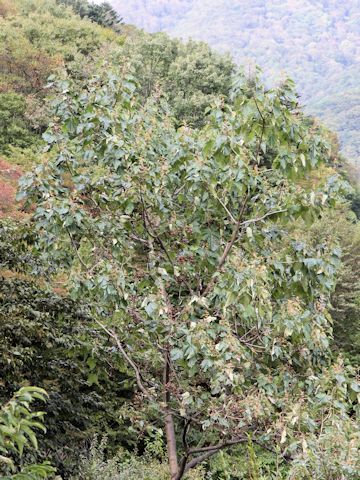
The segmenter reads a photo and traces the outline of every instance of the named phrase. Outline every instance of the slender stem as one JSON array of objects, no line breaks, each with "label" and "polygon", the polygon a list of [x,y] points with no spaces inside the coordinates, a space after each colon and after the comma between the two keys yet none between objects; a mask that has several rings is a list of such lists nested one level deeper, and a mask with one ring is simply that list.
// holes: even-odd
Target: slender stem
[{"label": "slender stem", "polygon": [[257,149],[256,158],[257,162],[259,160],[260,150],[265,130],[265,126],[266,124],[265,119],[258,105],[256,98],[254,96],[254,101],[259,114],[262,120],[262,127],[261,134],[259,139]]},{"label": "slender stem", "polygon": [[119,338],[116,333],[112,330],[108,329],[104,324],[95,318],[95,322],[114,340],[120,352],[126,361],[133,370],[135,374],[136,381],[139,388],[142,392],[150,401],[154,402],[155,400],[154,398],[144,385],[140,371],[138,367],[128,354],[124,348]]},{"label": "slender stem", "polygon": [[168,349],[165,354],[164,362],[163,385],[164,390],[165,418],[165,429],[167,445],[168,458],[171,477],[171,480],[175,480],[178,478],[178,474],[179,470],[177,456],[176,440],[175,429],[174,425],[173,416],[169,408],[170,398],[171,400],[169,387],[170,379],[171,363],[170,354]]},{"label": "slender stem", "polygon": [[[172,265],[173,271],[175,271],[175,265],[163,241],[160,236],[154,233],[154,229],[148,216],[146,210],[145,204],[143,199],[141,196],[142,208],[142,214],[144,227],[149,236],[155,240],[163,251],[170,264]],[[182,278],[183,283],[184,283],[192,295],[196,294],[195,293],[192,288],[190,284],[187,282],[185,278]]]},{"label": "slender stem", "polygon": [[73,237],[69,229],[67,228],[66,230],[69,236],[75,253],[82,266],[83,266],[85,270],[88,270],[89,268],[85,263],[81,257],[79,253]]},{"label": "slender stem", "polygon": [[[247,205],[248,194],[246,194],[240,210],[239,217],[237,222],[234,228],[231,238],[227,244],[222,255],[219,260],[217,269],[215,273],[219,272],[223,266],[237,238],[242,225],[243,225],[241,221]],[[211,279],[201,296],[204,297],[209,293],[214,284],[216,280],[215,274]]]},{"label": "slender stem", "polygon": [[252,223],[256,223],[263,220],[268,217],[279,213],[283,213],[287,211],[286,209],[280,209],[282,210],[278,210],[270,212],[260,217],[248,220],[241,223],[241,226],[244,226]]},{"label": "slender stem", "polygon": [[189,454],[203,453],[206,452],[213,451],[217,451],[230,446],[236,445],[240,443],[248,442],[247,438],[243,437],[238,437],[231,440],[220,443],[216,445],[212,445],[204,447],[194,448],[193,448],[189,450]]}]

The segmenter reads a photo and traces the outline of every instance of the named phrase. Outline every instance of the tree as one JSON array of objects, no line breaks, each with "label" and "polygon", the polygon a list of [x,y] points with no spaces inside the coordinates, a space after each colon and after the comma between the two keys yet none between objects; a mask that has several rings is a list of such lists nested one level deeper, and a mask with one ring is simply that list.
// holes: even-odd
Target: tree
[{"label": "tree", "polygon": [[86,17],[88,15],[89,9],[89,2],[86,0],[56,0],[56,3],[63,5],[70,6],[76,14],[77,14],[82,18]]},{"label": "tree", "polygon": [[135,93],[134,79],[109,72],[74,90],[70,81],[60,82],[59,91],[64,92],[56,103],[54,124],[44,136],[52,159],[22,181],[23,197],[36,204],[35,216],[41,251],[67,273],[73,298],[89,300],[93,320],[108,334],[134,378],[138,391],[135,403],[148,417],[164,427],[171,479],[178,480],[194,467],[226,448],[250,441],[267,450],[277,446],[284,462],[304,456],[306,438],[319,435],[336,417],[340,423],[352,421],[347,413],[355,414],[348,397],[356,404],[358,384],[339,362],[338,369],[328,370],[331,323],[326,308],[339,262],[339,251],[324,242],[302,241],[294,227],[297,217],[311,224],[327,205],[333,205],[343,186],[334,174],[310,187],[306,177],[330,154],[318,128],[309,127],[299,109],[291,80],[267,91],[257,76],[248,80],[240,74],[234,85],[231,105],[216,104],[207,123],[202,130],[175,129],[166,105],[156,96],[141,106]]},{"label": "tree", "polygon": [[360,260],[360,225],[346,217],[346,211],[340,211],[331,218],[327,218],[319,227],[328,230],[332,229],[331,234],[338,237],[342,250],[342,266],[337,277],[336,287],[331,298],[331,312],[334,323],[334,339],[336,344],[342,352],[347,353],[350,361],[355,365],[359,365],[360,351],[360,327],[359,323],[360,303],[360,284],[359,280]]},{"label": "tree", "polygon": [[89,4],[89,10],[87,16],[93,21],[97,23],[102,26],[114,29],[114,30],[119,31],[121,26],[123,23],[122,19],[116,11],[114,10],[109,2],[103,2],[99,5],[95,4]]},{"label": "tree", "polygon": [[[357,18],[358,4],[357,0],[310,3],[306,0],[299,0],[295,11],[293,1],[279,3],[274,1],[258,0],[249,1],[241,0],[233,0],[229,2],[214,0],[131,0],[113,0],[112,4],[121,11],[128,21],[147,31],[163,31],[168,33],[174,38],[191,38],[208,42],[213,47],[222,52],[231,52],[238,64],[247,65],[256,62],[264,68],[269,83],[279,78],[280,72],[285,71],[295,79],[304,102],[307,112],[323,120],[330,127],[336,129],[340,136],[343,153],[355,163],[360,156],[360,138],[357,126],[360,118],[359,98],[360,92],[359,86],[360,78],[357,59],[360,52],[359,29],[355,27],[353,18]],[[297,46],[293,49],[288,47],[293,44]]]},{"label": "tree", "polygon": [[52,93],[46,88],[47,80],[50,75],[65,68],[74,77],[86,78],[89,70],[94,71],[102,55],[111,55],[110,49],[119,47],[125,40],[115,32],[94,23],[87,18],[81,19],[63,5],[57,5],[56,0],[12,0],[10,4],[0,0],[0,154],[7,155],[16,161],[22,156],[27,164],[32,163],[32,159],[37,157],[36,148],[41,141],[41,135],[46,129],[50,120],[44,99]]},{"label": "tree", "polygon": [[111,28],[116,31],[120,31],[120,28],[123,23],[122,19],[118,13],[113,9],[110,3],[105,1],[99,4],[92,3],[86,0],[55,0],[60,4],[68,5],[72,7],[75,13],[77,13],[82,18],[87,17],[96,23],[104,27]]},{"label": "tree", "polygon": [[21,31],[19,36],[19,24],[16,29],[9,21],[9,24],[6,19],[1,22],[0,68],[0,90],[6,93],[11,89],[21,94],[37,93],[41,92],[45,85],[47,78],[59,65],[59,58],[48,55],[44,48],[40,47],[36,48],[33,44]]}]

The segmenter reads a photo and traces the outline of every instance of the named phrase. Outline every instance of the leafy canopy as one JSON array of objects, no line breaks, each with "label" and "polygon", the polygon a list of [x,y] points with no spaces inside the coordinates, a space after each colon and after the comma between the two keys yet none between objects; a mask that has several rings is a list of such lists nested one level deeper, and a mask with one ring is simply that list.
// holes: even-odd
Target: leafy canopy
[{"label": "leafy canopy", "polygon": [[102,26],[114,29],[115,31],[119,31],[122,24],[122,19],[118,13],[114,10],[109,2],[102,2],[99,4],[94,3],[87,0],[55,0],[60,4],[66,5],[72,7],[75,13],[79,14],[81,18],[87,17],[94,22]]}]

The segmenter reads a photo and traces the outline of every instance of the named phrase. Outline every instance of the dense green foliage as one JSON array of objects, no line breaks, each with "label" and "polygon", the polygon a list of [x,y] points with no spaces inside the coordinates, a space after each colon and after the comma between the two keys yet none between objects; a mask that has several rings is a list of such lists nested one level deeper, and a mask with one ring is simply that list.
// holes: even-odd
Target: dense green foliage
[{"label": "dense green foliage", "polygon": [[[360,264],[360,234],[359,225],[354,223],[344,222],[339,224],[339,219],[337,219],[336,232],[341,238],[341,242],[343,249],[343,264],[341,274],[335,291],[333,295],[332,307],[332,316],[334,320],[335,338],[341,350],[348,352],[350,360],[359,365],[360,355],[360,324],[359,320],[360,310],[360,280],[359,276]],[[334,224],[330,220],[329,224],[334,228]]]},{"label": "dense green foliage", "polygon": [[195,126],[203,125],[207,108],[219,97],[228,98],[231,86],[232,76],[234,72],[234,65],[230,57],[218,55],[210,49],[207,44],[196,42],[190,42],[184,44],[163,34],[150,35],[142,33],[129,39],[125,46],[123,54],[126,58],[131,58],[136,78],[140,85],[140,94],[145,99],[154,94],[165,95],[172,113],[178,124],[186,123]]},{"label": "dense green foliage", "polygon": [[18,94],[8,93],[10,94],[0,94],[0,153],[4,154],[8,153],[7,149],[10,145],[25,148],[33,144],[36,139],[35,135],[30,130],[25,117],[26,105],[24,97]]},{"label": "dense green foliage", "polygon": [[[57,293],[45,288],[44,282],[50,273],[45,271],[42,261],[33,254],[31,248],[35,238],[27,228],[20,228],[7,221],[0,226],[0,255],[3,272],[0,276],[0,335],[3,340],[0,347],[0,364],[1,372],[0,399],[4,400],[24,384],[35,384],[44,388],[50,393],[45,409],[47,432],[39,437],[39,458],[46,456],[58,469],[59,473],[71,471],[76,463],[79,445],[91,440],[96,430],[107,434],[116,445],[132,441],[131,435],[121,431],[122,419],[118,413],[124,400],[132,395],[125,374],[119,382],[119,365],[117,357],[107,345],[107,339],[91,326],[85,312],[85,306],[74,303],[62,289]],[[36,275],[42,277],[42,282],[32,280],[30,275]]]},{"label": "dense green foliage", "polygon": [[[17,480],[36,480],[47,477],[52,465],[63,480],[164,480],[185,478],[189,480],[358,480],[360,454],[358,361],[360,349],[359,320],[360,316],[358,194],[343,181],[358,176],[339,155],[336,137],[303,114],[292,82],[286,79],[273,89],[263,84],[261,71],[237,75],[231,58],[214,53],[206,44],[192,41],[185,44],[162,33],[148,34],[126,25],[119,27],[119,17],[104,3],[99,6],[84,0],[0,0],[0,247],[0,402],[16,411],[24,398],[15,391],[33,384],[48,391],[44,421],[46,431],[25,432],[25,452],[8,451],[16,470],[4,472]],[[176,29],[176,14],[190,15],[193,2],[157,3],[163,22]],[[12,425],[18,430],[31,413],[26,405]],[[15,203],[16,184],[23,171],[31,171],[21,180],[22,192]],[[214,4],[206,2],[203,14]],[[254,13],[264,4],[258,1]]]},{"label": "dense green foliage", "polygon": [[[292,82],[287,81],[274,90],[266,90],[257,77],[248,82],[241,74],[235,83],[230,105],[215,108],[203,130],[176,130],[166,108],[155,96],[142,106],[131,77],[118,78],[114,73],[95,77],[82,86],[65,80],[56,87],[64,93],[54,105],[57,122],[45,133],[52,159],[22,180],[23,196],[38,204],[34,216],[39,232],[42,252],[62,267],[70,268],[71,292],[75,299],[89,298],[92,318],[110,335],[138,383],[137,403],[144,404],[143,418],[157,417],[165,427],[171,478],[177,479],[223,448],[246,441],[251,432],[262,445],[278,443],[282,456],[294,459],[287,478],[323,478],[325,466],[313,464],[323,441],[336,451],[338,436],[332,437],[334,425],[345,438],[349,428],[357,439],[358,431],[350,416],[359,386],[339,365],[332,372],[328,350],[331,331],[326,308],[334,283],[340,252],[329,243],[300,240],[292,222],[298,218],[310,224],[329,206],[333,206],[343,185],[334,174],[308,186],[310,172],[331,156],[328,144],[299,111]],[[340,462],[329,457],[326,468],[355,479],[360,444],[355,443]],[[180,448],[175,438],[182,433],[184,444]]]},{"label": "dense green foliage", "polygon": [[120,11],[126,21],[150,31],[163,30],[176,36],[206,41],[220,51],[230,51],[238,62],[242,63],[250,61],[261,65],[272,78],[277,78],[282,70],[295,79],[301,93],[308,112],[322,118],[330,128],[336,129],[340,136],[344,154],[356,162],[360,154],[360,139],[358,127],[360,117],[359,104],[360,92],[359,88],[360,76],[359,62],[360,46],[360,13],[358,0],[336,1],[322,0],[314,2],[310,0],[289,0],[282,2],[271,0],[234,0],[230,2],[223,0],[189,0],[183,1],[165,0],[111,0],[112,5]]},{"label": "dense green foliage", "polygon": [[[97,71],[100,57],[113,57],[121,69],[123,64],[130,60],[135,74],[141,86],[141,92],[144,99],[155,92],[166,96],[174,116],[178,122],[200,125],[204,122],[205,111],[218,96],[228,97],[234,65],[231,58],[214,53],[206,44],[195,42],[185,44],[161,34],[153,36],[140,32],[129,32],[123,49],[124,37],[95,25],[89,19],[93,18],[88,9],[100,7],[84,1],[75,1],[16,0],[6,15],[0,16],[0,92],[9,95],[4,100],[0,117],[1,138],[0,153],[8,153],[10,147],[25,147],[37,142],[35,135],[42,134],[49,121],[48,112],[43,99],[50,92],[45,87],[50,74],[61,71],[65,68],[68,74],[75,78],[85,78]],[[83,17],[82,21],[71,11],[71,7]],[[21,135],[16,134],[21,128]]]},{"label": "dense green foliage", "polygon": [[36,450],[37,446],[36,430],[46,430],[43,424],[44,412],[31,412],[30,405],[35,400],[45,401],[46,392],[40,388],[34,387],[23,387],[5,404],[0,408],[0,472],[2,480],[37,480],[48,478],[50,474],[55,470],[46,462],[36,465],[28,465],[23,467],[16,472],[16,468],[12,456],[20,458],[23,456],[24,448],[31,444]]},{"label": "dense green foliage", "polygon": [[0,13],[3,6],[3,15],[0,15],[0,92],[1,96],[0,125],[1,132],[0,153],[9,154],[9,147],[26,147],[39,142],[41,133],[46,129],[49,119],[44,99],[48,92],[46,88],[47,78],[53,73],[66,67],[74,75],[79,75],[79,63],[85,59],[95,58],[99,56],[99,50],[113,44],[118,45],[122,43],[122,38],[111,31],[104,29],[88,20],[80,20],[69,8],[62,5],[58,6],[54,0],[15,0],[9,7],[5,0],[0,0]]}]

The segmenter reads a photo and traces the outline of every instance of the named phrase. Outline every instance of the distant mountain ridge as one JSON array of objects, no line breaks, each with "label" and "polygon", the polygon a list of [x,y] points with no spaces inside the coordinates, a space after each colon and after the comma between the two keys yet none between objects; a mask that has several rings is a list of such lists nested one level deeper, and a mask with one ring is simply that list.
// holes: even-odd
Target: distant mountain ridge
[{"label": "distant mountain ridge", "polygon": [[112,5],[117,9],[126,22],[153,32],[163,30],[174,36],[202,40],[221,51],[230,51],[238,63],[257,62],[273,79],[285,72],[294,78],[309,113],[319,116],[328,126],[338,132],[346,155],[356,161],[360,155],[360,0],[218,0],[111,0]]}]

